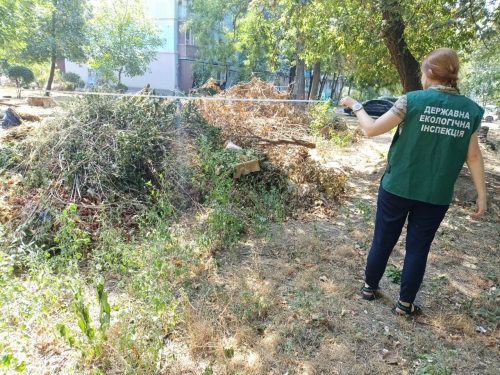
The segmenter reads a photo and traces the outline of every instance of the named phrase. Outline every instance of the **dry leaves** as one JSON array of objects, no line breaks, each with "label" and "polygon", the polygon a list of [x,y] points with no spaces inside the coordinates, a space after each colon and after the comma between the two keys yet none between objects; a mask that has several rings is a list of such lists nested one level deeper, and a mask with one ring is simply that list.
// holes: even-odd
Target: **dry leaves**
[{"label": "dry leaves", "polygon": [[[197,103],[199,109],[208,122],[222,129],[222,138],[232,140],[239,145],[245,147],[253,147],[254,141],[249,137],[252,133],[258,136],[271,139],[288,139],[292,138],[301,139],[309,135],[310,117],[302,104],[279,102],[250,102],[201,100]],[[215,96],[221,98],[246,99],[287,99],[288,92],[278,92],[273,83],[266,82],[254,77],[250,82],[241,82],[225,91],[221,91]],[[209,80],[204,88],[217,90],[214,80]]]},{"label": "dry leaves", "polygon": [[397,364],[398,362],[398,353],[394,351],[389,351],[391,350],[384,349],[384,353],[382,357],[383,360],[388,364]]}]

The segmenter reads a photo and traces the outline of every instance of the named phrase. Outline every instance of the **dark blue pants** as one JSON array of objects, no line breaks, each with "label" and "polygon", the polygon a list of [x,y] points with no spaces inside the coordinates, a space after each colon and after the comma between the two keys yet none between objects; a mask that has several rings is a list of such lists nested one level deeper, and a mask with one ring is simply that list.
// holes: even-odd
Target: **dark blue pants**
[{"label": "dark blue pants", "polygon": [[430,246],[439,227],[450,205],[436,205],[400,197],[385,191],[381,185],[379,190],[375,228],[373,242],[368,256],[365,274],[365,281],[372,288],[377,288],[386,268],[389,257],[399,238],[406,220],[408,218],[406,246],[406,252],[402,274],[400,297],[400,301],[413,303],[422,282],[425,271]]}]

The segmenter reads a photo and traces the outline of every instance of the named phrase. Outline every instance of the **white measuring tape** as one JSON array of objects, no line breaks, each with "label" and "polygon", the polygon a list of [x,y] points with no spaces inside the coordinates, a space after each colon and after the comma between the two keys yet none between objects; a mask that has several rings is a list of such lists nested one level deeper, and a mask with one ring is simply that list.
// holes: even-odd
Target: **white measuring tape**
[{"label": "white measuring tape", "polygon": [[40,92],[48,92],[61,94],[80,95],[114,96],[136,98],[155,98],[162,99],[185,100],[200,100],[223,101],[250,102],[276,102],[299,103],[331,103],[331,101],[319,100],[297,100],[289,99],[291,100],[281,99],[254,99],[234,98],[212,97],[190,97],[188,96],[184,97],[168,95],[153,95],[135,94],[131,93],[127,94],[111,93],[89,92],[56,91],[54,90],[43,90]]}]

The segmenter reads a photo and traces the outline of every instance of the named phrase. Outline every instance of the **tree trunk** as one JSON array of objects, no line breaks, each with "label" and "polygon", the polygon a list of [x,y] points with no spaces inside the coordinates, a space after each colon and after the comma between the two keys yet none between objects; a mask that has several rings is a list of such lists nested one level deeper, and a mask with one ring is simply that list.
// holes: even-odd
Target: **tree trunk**
[{"label": "tree trunk", "polygon": [[296,70],[296,66],[294,66],[290,68],[289,83],[289,95],[291,98],[294,88],[295,84]]},{"label": "tree trunk", "polygon": [[310,69],[309,71],[310,77],[309,82],[309,86],[307,99],[310,100],[311,100],[311,95],[313,80],[313,73]]},{"label": "tree trunk", "polygon": [[[345,82],[345,81],[346,80],[342,79],[342,83],[340,89],[339,94],[337,98],[337,101],[341,99],[339,98],[342,98],[342,93],[344,88]],[[341,74],[340,72],[339,75],[340,78],[338,79],[341,79]]]},{"label": "tree trunk", "polygon": [[382,29],[382,34],[384,42],[390,53],[392,62],[397,70],[403,87],[404,93],[422,89],[422,85],[420,79],[420,65],[416,60],[409,50],[406,42],[404,38],[405,25],[400,10],[401,4],[401,0],[381,0],[382,18],[384,25]]},{"label": "tree trunk", "polygon": [[332,84],[332,89],[330,99],[333,101],[335,94],[336,96],[336,91],[338,80],[338,76],[335,72],[333,77]]},{"label": "tree trunk", "polygon": [[123,69],[123,67],[120,67],[118,73],[118,85],[122,84],[121,83],[121,76]]},{"label": "tree trunk", "polygon": [[[52,89],[52,84],[54,79],[56,63],[56,47],[55,43],[56,35],[55,28],[56,30],[56,14],[54,10],[52,13],[52,25],[51,32],[53,40],[52,41],[52,46],[51,67],[50,72],[46,88],[47,92],[46,91],[46,96],[50,95],[49,91]],[[54,6],[57,6],[57,0],[54,1]]]},{"label": "tree trunk", "polygon": [[328,78],[328,76],[326,73],[321,81],[320,87],[318,95],[318,99],[321,99],[322,94]]},{"label": "tree trunk", "polygon": [[350,96],[351,94],[352,83],[350,80],[348,88],[348,95],[346,96]]},{"label": "tree trunk", "polygon": [[293,97],[297,100],[304,100],[305,94],[305,61],[299,57],[300,54],[303,48],[304,42],[297,42],[297,46],[296,69],[296,76],[294,89],[294,93]]},{"label": "tree trunk", "polygon": [[311,90],[310,100],[317,100],[318,96],[318,91],[319,85],[321,78],[321,61],[317,61],[314,66],[313,73],[312,87]]}]

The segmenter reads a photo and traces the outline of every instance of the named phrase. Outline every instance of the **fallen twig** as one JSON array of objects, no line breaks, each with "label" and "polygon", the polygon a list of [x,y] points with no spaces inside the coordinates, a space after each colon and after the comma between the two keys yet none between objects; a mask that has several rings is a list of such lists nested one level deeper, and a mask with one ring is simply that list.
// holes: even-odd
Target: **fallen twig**
[{"label": "fallen twig", "polygon": [[293,138],[289,139],[270,139],[261,137],[253,133],[249,128],[243,127],[247,132],[251,134],[250,136],[241,136],[241,138],[254,139],[259,141],[261,146],[270,145],[281,145],[285,144],[301,146],[309,148],[316,148],[316,144],[303,140]]},{"label": "fallen twig", "polygon": [[282,145],[286,144],[300,146],[310,148],[316,148],[316,144],[304,140],[294,139],[275,139],[277,140],[263,138],[258,136],[244,136],[241,138],[252,138],[257,140],[262,143],[258,144],[262,146],[269,145]]},{"label": "fallen twig", "polygon": [[19,107],[19,105],[13,104],[2,102],[0,102],[0,105],[3,105],[13,107]]}]

